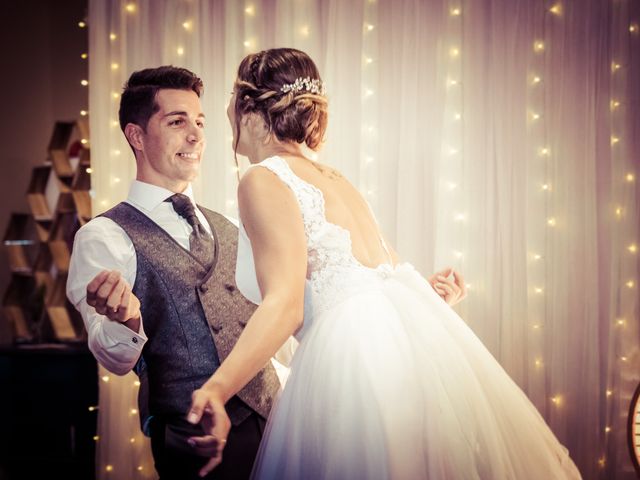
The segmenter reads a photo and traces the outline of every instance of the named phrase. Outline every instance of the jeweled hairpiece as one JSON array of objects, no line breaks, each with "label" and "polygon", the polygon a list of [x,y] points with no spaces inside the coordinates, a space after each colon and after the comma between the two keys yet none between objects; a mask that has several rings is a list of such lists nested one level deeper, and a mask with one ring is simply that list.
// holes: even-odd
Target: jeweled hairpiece
[{"label": "jeweled hairpiece", "polygon": [[321,80],[317,79],[312,79],[309,77],[303,78],[299,77],[291,84],[286,84],[282,86],[280,90],[285,93],[291,92],[296,93],[300,91],[305,90],[308,92],[319,95],[325,95],[325,89],[324,85]]}]

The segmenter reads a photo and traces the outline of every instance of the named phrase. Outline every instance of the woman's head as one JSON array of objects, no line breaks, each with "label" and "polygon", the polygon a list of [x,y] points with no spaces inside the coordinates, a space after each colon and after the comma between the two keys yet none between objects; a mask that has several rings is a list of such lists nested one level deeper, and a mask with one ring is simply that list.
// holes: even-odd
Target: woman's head
[{"label": "woman's head", "polygon": [[241,123],[244,117],[251,114],[257,114],[265,123],[267,132],[282,142],[304,143],[315,151],[322,143],[327,123],[327,103],[318,69],[309,56],[301,51],[289,48],[278,48],[251,54],[244,58],[240,64],[234,88],[234,96],[229,106],[229,116],[234,132],[234,149],[240,153],[241,145],[240,139]]}]

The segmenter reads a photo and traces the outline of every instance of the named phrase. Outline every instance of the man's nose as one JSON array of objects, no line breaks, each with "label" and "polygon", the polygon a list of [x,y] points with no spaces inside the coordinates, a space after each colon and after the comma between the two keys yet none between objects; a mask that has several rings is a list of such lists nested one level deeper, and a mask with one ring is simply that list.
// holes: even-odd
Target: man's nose
[{"label": "man's nose", "polygon": [[192,143],[197,143],[201,142],[204,138],[204,133],[202,129],[200,127],[196,126],[192,126],[192,127],[188,135],[188,141]]}]

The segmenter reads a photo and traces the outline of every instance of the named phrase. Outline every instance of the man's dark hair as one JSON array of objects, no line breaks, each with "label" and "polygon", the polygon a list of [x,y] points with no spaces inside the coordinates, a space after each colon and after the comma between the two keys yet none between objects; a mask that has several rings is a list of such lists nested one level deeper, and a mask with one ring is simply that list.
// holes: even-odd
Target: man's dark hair
[{"label": "man's dark hair", "polygon": [[195,92],[199,98],[203,90],[203,81],[192,72],[184,68],[169,66],[162,66],[134,72],[124,86],[120,101],[119,116],[120,125],[123,132],[128,123],[136,124],[146,130],[150,117],[160,109],[156,101],[156,93],[162,89],[169,89],[190,90]]}]

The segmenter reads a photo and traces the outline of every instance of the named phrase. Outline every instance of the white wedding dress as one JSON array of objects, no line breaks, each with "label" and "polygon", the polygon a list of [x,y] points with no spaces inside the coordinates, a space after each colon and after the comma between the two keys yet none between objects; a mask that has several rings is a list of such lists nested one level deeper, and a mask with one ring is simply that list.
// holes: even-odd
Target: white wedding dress
[{"label": "white wedding dress", "polygon": [[[307,239],[308,261],[304,326],[296,336],[300,343],[293,357],[288,381],[271,414],[252,475],[257,479],[336,480],[384,479],[521,480],[580,479],[579,471],[534,406],[460,317],[437,294],[409,263],[366,268],[353,257],[349,232],[325,219],[322,191],[296,176],[283,158],[273,156],[251,167],[269,168],[291,189],[300,204]],[[236,280],[243,294],[257,303],[260,299],[250,243],[241,224]]]}]

